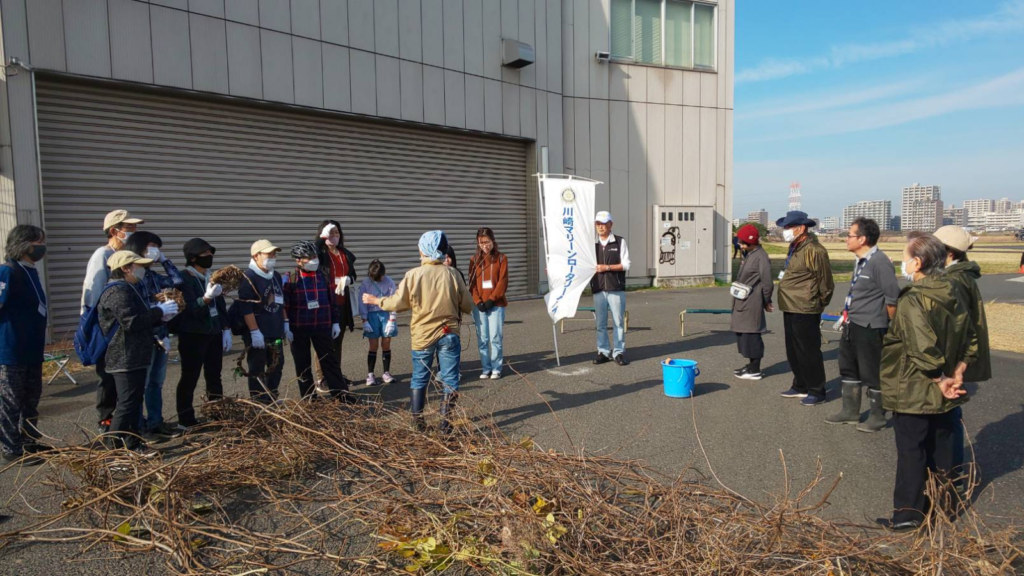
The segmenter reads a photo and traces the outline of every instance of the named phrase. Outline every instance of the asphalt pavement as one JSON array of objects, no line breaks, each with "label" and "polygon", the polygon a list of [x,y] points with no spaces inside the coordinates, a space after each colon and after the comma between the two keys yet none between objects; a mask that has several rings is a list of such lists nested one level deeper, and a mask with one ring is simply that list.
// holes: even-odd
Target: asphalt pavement
[{"label": "asphalt pavement", "polygon": [[[824,424],[823,418],[838,409],[837,334],[825,332],[831,342],[824,347],[829,390],[827,404],[809,408],[779,396],[793,378],[786,363],[781,313],[769,314],[763,381],[737,380],[731,372],[745,363],[737,353],[728,315],[688,315],[686,337],[680,337],[679,312],[686,308],[728,308],[731,302],[726,288],[632,291],[626,299],[631,321],[627,341],[628,366],[594,365],[595,335],[591,314],[582,311],[558,338],[562,366],[556,366],[551,326],[541,300],[513,301],[508,310],[505,331],[505,353],[508,366],[501,380],[480,380],[478,355],[472,325],[463,327],[463,405],[475,419],[491,418],[508,434],[530,436],[542,447],[638,459],[671,477],[687,470],[723,484],[754,499],[769,500],[784,490],[783,458],[794,490],[813,480],[818,463],[825,477],[843,476],[824,514],[864,523],[889,513],[896,457],[892,428],[873,434],[858,432],[853,426]],[[1019,375],[1024,368],[1024,355],[994,352],[993,380],[971,388],[972,400],[964,407],[965,418],[982,476],[982,492],[975,506],[983,515],[1023,517],[1024,487],[1024,392]],[[57,561],[63,574],[162,573],[163,559],[153,556],[96,563],[75,561],[77,546],[35,545],[0,550],[0,574],[51,574]],[[44,433],[67,442],[82,442],[94,428],[94,374],[81,373],[78,386],[62,378],[45,388],[40,408]],[[43,469],[9,470],[0,475],[0,513],[15,514],[0,530],[26,522],[33,509],[52,512],[60,499],[47,499],[50,490],[40,481],[50,472]],[[411,367],[406,317],[401,317],[392,370],[400,382],[371,390],[357,386],[359,394],[376,394],[397,408],[406,408]],[[663,394],[660,362],[668,357],[697,360],[701,371],[693,399],[671,399]],[[983,278],[982,290],[986,300],[1024,300],[1024,284],[1007,275]],[[365,379],[365,345],[358,330],[345,338],[344,373],[352,379]],[[245,394],[245,382],[231,375],[237,351],[225,359],[224,377],[227,394]],[[172,361],[164,390],[166,418],[173,420],[173,394],[180,370]],[[298,396],[291,361],[288,357],[282,388],[287,397]],[[838,285],[831,309],[839,308],[849,284]]]}]

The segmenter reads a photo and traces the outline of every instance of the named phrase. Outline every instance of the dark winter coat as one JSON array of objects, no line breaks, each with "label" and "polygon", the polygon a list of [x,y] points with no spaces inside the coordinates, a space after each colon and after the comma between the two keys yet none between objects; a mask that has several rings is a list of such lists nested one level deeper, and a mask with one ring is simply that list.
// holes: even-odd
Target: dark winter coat
[{"label": "dark winter coat", "polygon": [[827,250],[812,236],[807,238],[791,249],[792,253],[788,255],[788,264],[779,283],[778,299],[779,309],[784,312],[803,314],[821,314],[831,301],[834,291],[834,279]]},{"label": "dark winter coat", "polygon": [[988,328],[982,297],[977,282],[981,275],[979,264],[968,261],[956,263],[946,268],[946,276],[951,282],[955,296],[964,304],[970,316],[978,341],[977,359],[969,365],[964,375],[964,380],[972,382],[979,382],[991,379],[992,375]]},{"label": "dark winter coat", "polygon": [[184,281],[180,288],[186,305],[176,322],[176,333],[219,335],[222,330],[230,329],[227,313],[226,303],[223,296],[218,296],[211,305],[205,302],[206,280],[198,277],[189,269],[183,275]]},{"label": "dark winter coat", "polygon": [[733,298],[730,330],[736,333],[766,333],[765,306],[771,303],[774,289],[770,260],[762,246],[756,246],[744,256],[739,268],[735,281],[751,287],[751,294],[744,300]]},{"label": "dark winter coat", "polygon": [[[328,275],[328,279],[334,278],[333,261],[329,253],[329,249],[325,239],[320,238],[315,241],[321,268],[324,274]],[[345,256],[348,262],[349,271],[348,276],[352,280],[346,293],[351,298],[358,288],[356,283],[357,277],[355,265],[356,258],[345,246],[340,246],[339,249]],[[354,328],[354,319],[351,307],[351,303],[349,305],[341,307],[341,320],[340,325],[343,329],[347,329],[351,332]]]},{"label": "dark winter coat", "polygon": [[105,369],[108,373],[125,372],[150,367],[156,344],[153,329],[161,323],[162,313],[161,308],[151,308],[134,287],[125,281],[113,281],[116,285],[105,291],[98,304],[98,316],[101,330],[108,335],[116,321],[119,327],[107,348],[105,359]]}]

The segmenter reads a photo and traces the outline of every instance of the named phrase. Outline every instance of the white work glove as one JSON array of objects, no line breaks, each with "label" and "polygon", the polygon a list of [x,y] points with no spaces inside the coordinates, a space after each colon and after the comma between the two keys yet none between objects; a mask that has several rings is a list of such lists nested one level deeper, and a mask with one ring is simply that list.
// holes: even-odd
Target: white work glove
[{"label": "white work glove", "polygon": [[224,353],[230,352],[232,345],[232,334],[230,330],[222,330],[222,349]]},{"label": "white work glove", "polygon": [[331,331],[331,335],[332,339],[336,339],[341,333],[341,328],[339,323],[333,323],[332,326]]},{"label": "white work glove", "polygon": [[251,340],[251,344],[253,348],[260,349],[264,349],[266,346],[265,340],[263,335],[259,329],[250,331]]},{"label": "white work glove", "polygon": [[328,239],[332,230],[336,228],[334,224],[327,224],[321,232],[319,237],[323,239]]},{"label": "white work glove", "polygon": [[178,314],[179,308],[176,302],[170,300],[168,301],[159,303],[157,306],[163,313],[162,317],[162,321],[166,322]]},{"label": "white work glove", "polygon": [[209,299],[213,299],[219,296],[223,293],[223,287],[219,284],[208,284],[205,291],[204,298]]},{"label": "white work glove", "polygon": [[389,319],[385,327],[383,336],[387,338],[393,337],[397,332],[397,315],[393,313],[389,315]]},{"label": "white work glove", "polygon": [[294,341],[294,335],[290,329],[290,325],[289,321],[284,321],[284,331],[286,340],[289,345]]},{"label": "white work glove", "polygon": [[344,295],[348,286],[351,285],[352,281],[351,277],[345,276],[342,280],[337,286],[335,290],[335,295]]},{"label": "white work glove", "polygon": [[171,351],[171,337],[167,337],[163,339],[161,343],[165,351],[168,355]]}]

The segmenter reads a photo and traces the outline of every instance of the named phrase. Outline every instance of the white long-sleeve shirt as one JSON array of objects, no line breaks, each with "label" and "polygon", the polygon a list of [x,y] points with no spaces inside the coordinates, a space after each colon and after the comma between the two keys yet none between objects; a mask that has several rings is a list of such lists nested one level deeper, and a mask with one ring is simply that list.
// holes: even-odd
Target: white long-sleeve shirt
[{"label": "white long-sleeve shirt", "polygon": [[86,307],[95,307],[98,303],[101,294],[109,279],[110,271],[107,265],[107,261],[115,252],[108,244],[96,249],[89,259],[83,285],[81,304],[81,313],[84,314]]}]

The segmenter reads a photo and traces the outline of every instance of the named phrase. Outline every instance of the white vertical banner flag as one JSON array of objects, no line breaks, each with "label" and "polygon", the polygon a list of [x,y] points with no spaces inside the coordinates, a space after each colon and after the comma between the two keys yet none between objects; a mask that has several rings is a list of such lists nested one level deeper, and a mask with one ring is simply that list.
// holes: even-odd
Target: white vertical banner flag
[{"label": "white vertical banner flag", "polygon": [[547,272],[549,291],[545,298],[549,315],[553,322],[575,315],[581,295],[596,271],[595,190],[597,182],[560,176],[540,176],[544,203],[544,222],[547,244]]}]

